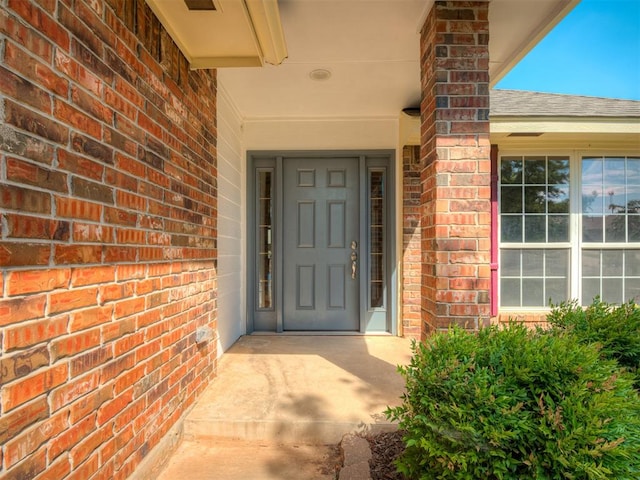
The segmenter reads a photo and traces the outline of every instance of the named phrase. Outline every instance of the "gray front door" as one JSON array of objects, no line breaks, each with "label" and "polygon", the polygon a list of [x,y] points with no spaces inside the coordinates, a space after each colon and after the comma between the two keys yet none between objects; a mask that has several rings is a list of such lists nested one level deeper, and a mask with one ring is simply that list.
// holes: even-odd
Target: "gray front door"
[{"label": "gray front door", "polygon": [[360,261],[359,230],[359,193],[358,158],[285,158],[283,162],[283,311],[283,330],[309,330],[356,331],[360,329],[359,310],[359,265]]}]

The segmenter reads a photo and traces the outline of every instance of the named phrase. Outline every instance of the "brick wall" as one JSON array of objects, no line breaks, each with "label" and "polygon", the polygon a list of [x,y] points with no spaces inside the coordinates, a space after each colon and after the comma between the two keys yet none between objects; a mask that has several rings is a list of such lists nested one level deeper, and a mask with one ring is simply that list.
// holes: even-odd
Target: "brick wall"
[{"label": "brick wall", "polygon": [[[0,479],[125,479],[189,407],[216,371],[216,79],[214,71],[189,71],[187,63],[143,0],[2,0],[0,11]],[[213,328],[214,338],[206,344],[195,344],[196,327]]]},{"label": "brick wall", "polygon": [[406,337],[419,339],[421,330],[421,250],[421,237],[420,206],[421,191],[420,174],[421,170],[420,157],[420,146],[403,146],[403,253],[402,266],[403,270],[402,279],[402,333]]},{"label": "brick wall", "polygon": [[488,41],[489,40],[488,1],[436,1],[421,32],[421,73],[423,93],[421,108],[421,182],[422,186],[421,209],[422,247],[422,335],[455,323],[473,329],[489,322],[490,254],[490,174]]}]

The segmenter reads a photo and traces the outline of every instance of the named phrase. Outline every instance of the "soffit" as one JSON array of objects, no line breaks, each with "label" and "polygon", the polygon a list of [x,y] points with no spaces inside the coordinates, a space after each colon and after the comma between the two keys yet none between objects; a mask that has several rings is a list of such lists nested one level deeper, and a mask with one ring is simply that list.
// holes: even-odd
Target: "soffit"
[{"label": "soffit", "polygon": [[[210,66],[234,66],[242,64],[233,59],[252,57],[240,50],[257,45],[262,50],[278,40],[280,25],[288,52],[287,58],[278,66],[266,65],[261,68],[219,68],[220,83],[243,117],[254,119],[345,117],[397,117],[403,108],[418,106],[421,96],[419,54],[420,29],[433,4],[433,0],[278,0],[231,0],[214,0],[221,5],[222,15],[215,16],[207,12],[190,12],[179,15],[171,9],[163,13],[159,7],[171,4],[176,10],[185,5],[183,0],[147,0],[169,32],[195,68]],[[561,18],[580,0],[490,0],[490,71],[493,85]],[[253,3],[272,8],[275,3],[281,21],[262,22],[267,39],[261,42],[254,30],[257,23],[249,11]],[[323,81],[312,80],[308,74],[315,69],[325,69],[331,72],[331,78]],[[254,64],[265,64],[264,58]],[[241,10],[233,14],[237,6]]]}]

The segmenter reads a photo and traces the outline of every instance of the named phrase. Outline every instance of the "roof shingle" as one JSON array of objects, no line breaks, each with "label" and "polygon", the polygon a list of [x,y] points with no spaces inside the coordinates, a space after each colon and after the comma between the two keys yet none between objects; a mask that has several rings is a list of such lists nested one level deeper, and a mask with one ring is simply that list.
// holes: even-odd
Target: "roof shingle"
[{"label": "roof shingle", "polygon": [[542,117],[640,117],[640,101],[581,96],[524,91],[493,89],[490,93],[491,116]]}]

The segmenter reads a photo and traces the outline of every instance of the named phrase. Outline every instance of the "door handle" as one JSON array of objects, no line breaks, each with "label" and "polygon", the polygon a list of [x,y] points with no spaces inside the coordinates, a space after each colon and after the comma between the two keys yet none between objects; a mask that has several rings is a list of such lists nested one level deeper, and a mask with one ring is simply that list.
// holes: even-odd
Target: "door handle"
[{"label": "door handle", "polygon": [[351,277],[352,279],[356,279],[357,267],[357,260],[358,256],[356,251],[357,247],[357,243],[356,241],[352,241],[351,243],[351,247],[352,251],[350,256],[351,262]]}]

